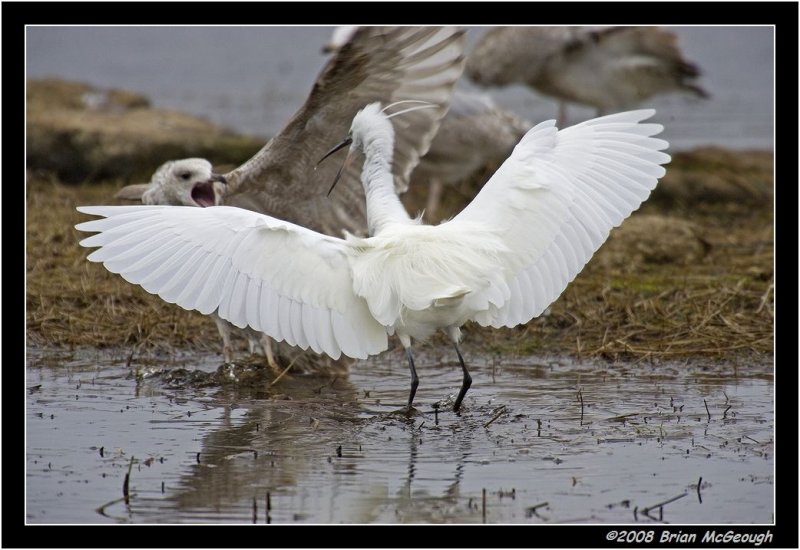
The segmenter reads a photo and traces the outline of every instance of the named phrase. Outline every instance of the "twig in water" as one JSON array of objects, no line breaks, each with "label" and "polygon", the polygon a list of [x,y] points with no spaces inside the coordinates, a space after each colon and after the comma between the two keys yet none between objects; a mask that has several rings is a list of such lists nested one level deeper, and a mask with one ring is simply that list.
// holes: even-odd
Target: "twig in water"
[{"label": "twig in water", "polygon": [[482,521],[485,525],[486,521],[486,490],[484,487],[482,490]]},{"label": "twig in water", "polygon": [[723,419],[725,419],[727,415],[727,413],[732,407],[732,405],[728,405],[728,407],[724,410],[723,415]]},{"label": "twig in water", "polygon": [[546,506],[550,503],[546,501],[527,508],[525,509],[526,515],[526,517],[531,517],[535,515],[540,518],[542,517],[538,515],[538,514],[537,510],[542,507]]},{"label": "twig in water", "polygon": [[652,506],[647,507],[642,509],[642,513],[652,518],[650,519],[656,519],[649,515],[649,512],[657,508],[659,509],[659,516],[658,520],[663,522],[663,506],[686,496],[688,493],[685,492],[681,494],[664,501]]},{"label": "twig in water", "polygon": [[748,439],[760,445],[761,445],[761,443],[753,438],[746,435],[743,436],[743,437]]},{"label": "twig in water", "polygon": [[493,417],[483,425],[484,428],[488,427],[491,424],[496,420],[505,412],[506,406],[502,405],[503,406],[499,407]]},{"label": "twig in water", "polygon": [[283,377],[290,369],[301,355],[299,352],[291,361],[287,367],[269,384],[269,388],[273,386],[280,381]]},{"label": "twig in water", "polygon": [[584,404],[582,394],[582,390],[578,390],[578,397],[580,402],[581,408],[580,425],[582,426],[584,415]]},{"label": "twig in water", "polygon": [[269,524],[271,523],[271,518],[270,514],[271,508],[271,496],[269,491],[267,491],[266,496],[266,523]]},{"label": "twig in water", "polygon": [[698,481],[697,486],[697,492],[698,498],[700,503],[702,503],[701,490],[702,476],[701,476]]},{"label": "twig in water", "polygon": [[257,501],[255,496],[253,497],[252,508],[252,512],[253,524],[257,524]]},{"label": "twig in water", "polygon": [[114,500],[102,505],[95,510],[97,513],[105,517],[113,517],[106,514],[105,510],[106,508],[126,499],[123,497]]},{"label": "twig in water", "polygon": [[704,404],[707,412],[708,418],[709,423],[711,419],[711,417],[710,412],[706,401],[704,398]]},{"label": "twig in water", "polygon": [[125,504],[128,505],[129,503],[129,485],[130,475],[132,470],[132,466],[134,461],[134,456],[131,456],[131,458],[128,471],[125,476],[123,486],[123,495]]}]

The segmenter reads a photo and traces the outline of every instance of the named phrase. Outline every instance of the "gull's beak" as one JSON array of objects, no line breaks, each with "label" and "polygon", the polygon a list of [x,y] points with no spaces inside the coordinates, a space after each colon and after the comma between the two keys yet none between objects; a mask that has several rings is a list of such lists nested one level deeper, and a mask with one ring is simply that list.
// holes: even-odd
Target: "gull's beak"
[{"label": "gull's beak", "polygon": [[[318,161],[317,166],[324,160],[338,151],[352,143],[352,138],[348,137],[343,141],[335,146]],[[329,196],[338,182],[341,176],[343,170],[348,163],[352,155],[348,154],[345,160],[337,173],[335,178],[327,194]]]},{"label": "gull's beak", "polygon": [[212,173],[207,181],[195,183],[190,192],[191,199],[199,206],[204,207],[215,206],[220,204],[222,195],[224,194],[224,187],[218,184],[227,185],[227,181],[225,177],[219,174]]}]

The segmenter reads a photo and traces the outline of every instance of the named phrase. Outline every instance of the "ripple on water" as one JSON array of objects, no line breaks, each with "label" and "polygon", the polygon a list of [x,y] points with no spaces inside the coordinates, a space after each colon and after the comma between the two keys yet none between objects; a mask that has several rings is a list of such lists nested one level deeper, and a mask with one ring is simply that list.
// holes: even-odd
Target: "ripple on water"
[{"label": "ripple on water", "polygon": [[[773,518],[773,389],[771,365],[732,365],[707,363],[610,364],[535,358],[496,360],[476,354],[467,356],[474,382],[459,416],[444,407],[435,412],[432,405],[452,399],[461,381],[460,367],[420,354],[417,414],[409,418],[394,413],[406,402],[409,382],[406,364],[399,351],[353,365],[349,375],[330,378],[288,377],[270,389],[262,379],[240,384],[206,383],[219,368],[217,357],[188,355],[160,365],[204,372],[191,376],[202,383],[180,383],[162,376],[136,377],[125,356],[32,352],[28,356],[26,514],[29,523],[121,523],[253,522],[253,499],[258,523],[265,521],[267,493],[271,504],[270,521],[322,523],[417,522],[477,523],[483,521],[482,494],[486,490],[486,521],[496,523],[626,522],[655,521],[641,510],[686,493],[663,508],[663,520],[678,523],[768,523]],[[122,499],[122,480],[131,467],[129,504]],[[702,503],[697,495],[697,482],[701,478]]]}]

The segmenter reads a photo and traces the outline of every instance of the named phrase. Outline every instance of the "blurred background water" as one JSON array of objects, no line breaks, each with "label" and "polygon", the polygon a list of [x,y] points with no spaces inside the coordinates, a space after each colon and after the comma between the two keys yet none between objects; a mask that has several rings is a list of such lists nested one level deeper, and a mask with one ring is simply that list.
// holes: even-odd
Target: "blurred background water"
[{"label": "blurred background water", "polygon": [[[320,51],[331,35],[333,27],[165,27],[32,27],[27,27],[26,54],[27,77],[54,77],[82,81],[98,86],[126,88],[147,95],[155,106],[179,110],[203,117],[240,132],[266,137],[276,134],[302,104],[327,59]],[[640,105],[658,109],[657,120],[666,126],[663,136],[670,141],[672,150],[684,150],[703,145],[717,145],[737,149],[772,149],[774,145],[774,28],[767,26],[664,27],[675,32],[686,58],[698,64],[703,73],[698,82],[712,95],[708,101],[681,95],[660,95]],[[534,123],[557,116],[557,103],[520,85],[488,90],[497,102]],[[594,117],[594,110],[570,105],[570,123]],[[488,27],[469,27],[467,52]],[[459,87],[475,89],[468,81],[462,80]]]}]

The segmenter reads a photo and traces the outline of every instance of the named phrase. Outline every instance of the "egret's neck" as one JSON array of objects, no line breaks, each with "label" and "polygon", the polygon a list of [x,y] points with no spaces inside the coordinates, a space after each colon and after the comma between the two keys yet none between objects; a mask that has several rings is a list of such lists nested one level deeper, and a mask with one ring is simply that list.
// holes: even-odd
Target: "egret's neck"
[{"label": "egret's neck", "polygon": [[370,236],[374,236],[389,224],[396,223],[412,223],[411,219],[395,192],[394,179],[391,169],[393,156],[393,130],[387,120],[387,124],[378,135],[373,136],[365,145],[364,149],[365,159],[361,179],[365,192],[367,204],[367,219]]}]

